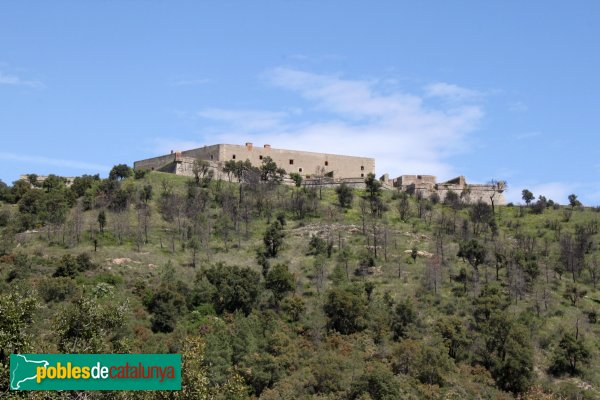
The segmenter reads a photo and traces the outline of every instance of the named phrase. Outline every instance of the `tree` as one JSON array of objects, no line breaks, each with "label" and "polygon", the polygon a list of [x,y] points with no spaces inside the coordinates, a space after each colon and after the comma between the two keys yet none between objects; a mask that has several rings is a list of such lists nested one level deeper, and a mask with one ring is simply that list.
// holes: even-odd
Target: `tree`
[{"label": "tree", "polygon": [[212,297],[212,302],[217,313],[242,311],[247,315],[251,312],[260,293],[260,274],[249,268],[241,268],[237,266],[231,266],[217,265],[204,272],[203,276],[214,286],[215,290]]},{"label": "tree", "polygon": [[79,297],[61,311],[57,318],[55,334],[58,338],[58,350],[67,353],[97,353],[117,350],[124,351],[118,347],[119,342],[115,338],[116,331],[124,324],[127,307],[125,304],[113,304],[112,300],[107,301],[101,300],[96,296],[90,297]]},{"label": "tree", "polygon": [[305,302],[301,296],[295,295],[285,297],[281,303],[281,307],[282,311],[286,313],[289,317],[290,321],[294,322],[298,322],[303,313],[305,312],[306,308]]},{"label": "tree", "polygon": [[395,311],[392,317],[391,327],[393,334],[394,340],[398,340],[404,338],[407,333],[408,327],[416,321],[416,313],[414,307],[412,303],[409,299],[405,299],[404,301],[397,304]]},{"label": "tree", "polygon": [[534,376],[533,355],[533,348],[530,339],[530,332],[523,324],[513,323],[505,338],[498,338],[497,359],[494,367],[492,373],[499,387],[505,390],[515,393],[523,393],[527,391],[531,385]]},{"label": "tree", "polygon": [[106,225],[107,220],[105,211],[103,210],[101,210],[98,215],[97,219],[99,226],[100,232],[104,233],[104,229]]},{"label": "tree", "polygon": [[6,363],[8,355],[12,353],[27,353],[30,349],[30,343],[31,337],[28,331],[30,325],[33,321],[34,313],[39,306],[34,293],[12,288],[14,289],[3,291],[0,295],[0,366]]},{"label": "tree", "polygon": [[528,206],[535,197],[534,196],[532,192],[527,189],[523,189],[522,192],[522,198]]},{"label": "tree", "polygon": [[193,164],[192,171],[194,176],[194,180],[196,184],[196,186],[201,187],[208,187],[214,176],[214,171],[210,167],[209,162],[201,159],[196,159]]},{"label": "tree", "polygon": [[478,266],[485,262],[487,251],[485,247],[481,243],[475,239],[471,239],[470,241],[464,242],[459,243],[459,250],[456,256],[460,257],[469,262],[473,269],[477,271],[478,270]]},{"label": "tree", "polygon": [[413,259],[413,263],[416,263],[416,260],[418,256],[418,250],[416,246],[413,246],[410,253],[411,258]]},{"label": "tree", "polygon": [[392,372],[388,368],[381,364],[377,363],[373,367],[369,368],[359,377],[352,384],[349,395],[349,399],[357,399],[388,400],[403,398],[400,386]]},{"label": "tree", "polygon": [[[32,191],[31,185],[27,181],[19,180],[14,182],[10,190],[10,200],[15,203],[19,202],[22,197],[28,192]],[[8,194],[4,196],[9,197]]]},{"label": "tree", "polygon": [[380,195],[381,191],[381,183],[380,181],[376,179],[376,177],[373,173],[369,173],[366,178],[365,181],[366,188],[368,196],[366,196],[370,199],[374,198]]},{"label": "tree", "polygon": [[492,207],[481,201],[479,201],[470,207],[469,212],[470,219],[473,224],[473,236],[479,236],[485,226],[491,226],[491,224],[495,222],[494,215]]},{"label": "tree", "polygon": [[42,187],[47,191],[45,192],[49,192],[57,190],[61,190],[65,188],[65,179],[56,175],[52,174],[51,174],[46,177],[42,183]]},{"label": "tree", "polygon": [[300,187],[302,184],[303,179],[301,175],[299,173],[293,172],[289,174],[290,178],[293,180],[296,187]]},{"label": "tree", "polygon": [[277,264],[268,273],[265,280],[265,287],[272,291],[276,302],[279,303],[287,293],[292,292],[295,288],[295,280],[293,275],[289,271],[287,265]]},{"label": "tree", "polygon": [[328,291],[326,295],[326,300],[323,308],[328,320],[327,326],[329,330],[335,330],[342,334],[351,334],[363,330],[366,326],[366,315],[367,309],[365,300],[361,289],[355,286],[347,288],[334,288]]},{"label": "tree", "polygon": [[352,208],[352,203],[354,195],[353,193],[353,189],[345,183],[343,183],[336,188],[336,192],[338,197],[338,201],[341,208],[348,209]]},{"label": "tree", "polygon": [[177,287],[174,283],[167,280],[156,289],[145,302],[148,311],[152,313],[151,324],[152,331],[156,333],[158,332],[167,333],[171,332],[175,329],[178,317],[185,311],[186,304],[184,296],[177,291]]},{"label": "tree", "polygon": [[236,373],[232,373],[226,377],[226,381],[222,384],[218,385],[211,382],[209,369],[205,360],[206,348],[206,343],[204,339],[198,336],[190,336],[185,339],[181,353],[182,353],[181,383],[182,383],[181,391],[174,393],[174,398],[179,399],[225,399],[240,400],[247,397],[247,388],[244,384],[242,378]]},{"label": "tree", "polygon": [[60,225],[65,222],[67,214],[69,208],[67,200],[63,191],[54,191],[45,195],[45,222],[48,224]]},{"label": "tree", "polygon": [[448,355],[452,358],[458,361],[463,357],[463,350],[469,343],[465,326],[459,317],[455,316],[448,316],[440,319],[436,322],[436,327],[443,339],[444,343],[448,350]]},{"label": "tree", "polygon": [[550,372],[558,376],[566,373],[570,375],[577,375],[581,373],[581,366],[590,362],[591,354],[584,342],[582,338],[570,333],[564,333],[557,346],[555,349],[552,364],[550,367]]},{"label": "tree", "polygon": [[382,183],[377,179],[373,173],[369,173],[365,179],[366,191],[366,199],[369,201],[371,214],[380,216],[385,209],[385,204],[382,203],[381,198],[381,189]]},{"label": "tree", "polygon": [[572,209],[576,208],[581,206],[581,202],[577,199],[577,195],[573,194],[570,194],[568,197],[569,203]]},{"label": "tree", "polygon": [[281,225],[280,221],[274,221],[268,228],[265,233],[263,237],[263,242],[265,246],[265,254],[268,258],[272,258],[276,257],[282,245],[285,234]]},{"label": "tree", "polygon": [[84,175],[76,177],[75,178],[70,188],[70,190],[74,192],[78,198],[84,196],[86,191],[91,188],[96,183],[100,181],[100,177],[96,174],[97,175]]},{"label": "tree", "polygon": [[400,192],[399,195],[399,200],[397,206],[400,218],[401,221],[406,222],[410,212],[410,197],[408,193],[404,192]]},{"label": "tree", "polygon": [[584,297],[587,293],[586,289],[582,289],[575,284],[569,283],[566,287],[563,296],[565,299],[569,300],[572,306],[576,307],[580,299]]},{"label": "tree", "polygon": [[278,167],[271,157],[267,156],[263,157],[262,164],[260,167],[260,172],[261,180],[269,182],[280,183],[287,172],[283,169]]},{"label": "tree", "polygon": [[328,253],[328,245],[326,241],[319,236],[315,234],[311,238],[309,242],[309,250],[307,254],[316,256],[319,255],[324,255]]},{"label": "tree", "polygon": [[448,190],[444,198],[443,203],[445,205],[451,206],[454,210],[460,208],[460,199],[459,195],[455,192],[451,190]]},{"label": "tree", "polygon": [[507,185],[506,181],[492,179],[488,184],[492,186],[492,190],[489,194],[489,195],[492,211],[495,215],[495,198],[498,193],[501,193],[506,190],[507,186]]},{"label": "tree", "polygon": [[124,164],[120,164],[113,166],[109,174],[109,179],[112,180],[120,180],[125,179],[131,176],[132,174],[132,170],[128,165]]}]

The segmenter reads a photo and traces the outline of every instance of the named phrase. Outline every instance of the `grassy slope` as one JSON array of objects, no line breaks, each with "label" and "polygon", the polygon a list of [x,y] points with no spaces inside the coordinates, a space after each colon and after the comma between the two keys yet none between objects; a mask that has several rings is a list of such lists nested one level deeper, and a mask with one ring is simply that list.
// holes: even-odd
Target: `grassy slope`
[{"label": "grassy slope", "polygon": [[[128,301],[130,305],[129,331],[132,335],[131,339],[132,351],[154,352],[169,351],[182,332],[178,331],[170,335],[154,334],[150,331],[149,317],[138,296],[133,294],[136,282],[158,283],[163,266],[170,262],[175,267],[177,278],[185,282],[192,282],[197,272],[188,266],[190,255],[178,245],[174,254],[170,251],[169,236],[164,230],[167,226],[157,211],[154,199],[151,203],[152,211],[150,242],[138,252],[131,238],[120,245],[109,232],[100,238],[98,251],[94,253],[92,243],[86,233],[82,242],[69,249],[58,245],[48,246],[43,234],[32,234],[17,250],[40,258],[57,257],[67,253],[76,254],[87,251],[101,267],[77,278],[79,285],[93,285],[101,281],[116,282],[114,301]],[[431,228],[427,222],[413,218],[407,223],[400,222],[389,192],[384,197],[390,208],[387,216],[390,232],[388,262],[380,257],[377,263],[382,273],[361,279],[371,280],[376,283],[375,295],[380,297],[388,291],[395,300],[407,297],[417,299],[419,315],[424,324],[433,323],[441,314],[441,310],[448,310],[466,318],[470,306],[470,297],[456,297],[450,289],[458,284],[450,281],[450,276],[456,274],[461,267],[470,268],[455,256],[458,243],[447,242],[445,251],[451,260],[450,266],[442,272],[443,284],[437,295],[424,290],[422,284],[426,259],[418,258],[415,264],[404,251],[415,246],[421,250],[433,251]],[[310,232],[327,229],[327,225],[344,226],[340,231],[343,239],[358,253],[364,248],[365,240],[361,234],[348,232],[348,225],[362,226],[356,198],[354,208],[346,212],[339,211],[334,190],[324,190],[321,208],[323,217],[297,221],[288,216],[285,245],[281,254],[275,262],[286,263],[297,278],[297,292],[307,300],[307,312],[305,318],[306,326],[323,326],[324,318],[321,308],[322,301],[316,290],[312,277],[312,257],[306,256]],[[570,277],[566,273],[562,280],[551,279],[549,285],[550,290],[549,311],[541,310],[541,318],[533,318],[531,323],[537,325],[537,335],[532,338],[537,347],[535,354],[538,380],[551,385],[553,380],[544,372],[549,362],[549,351],[559,329],[570,329],[579,316],[581,329],[592,346],[595,355],[584,379],[596,387],[600,387],[600,379],[597,340],[600,334],[600,325],[588,324],[581,315],[581,310],[597,310],[600,297],[589,285],[585,285],[588,292],[578,309],[572,306],[561,296]],[[267,220],[254,220],[250,228],[250,237],[242,240],[239,249],[236,245],[226,253],[221,240],[212,237],[209,262],[206,251],[201,251],[201,268],[216,262],[246,266],[261,270],[254,260],[256,248],[260,247]],[[498,207],[497,216],[500,228],[500,236],[510,241],[513,233],[506,225],[520,224],[522,232],[537,237],[540,244],[544,237],[553,238],[554,232],[546,228],[548,220],[563,221],[564,210],[547,209],[543,215],[526,214],[518,218],[518,207]],[[48,302],[40,312],[35,328],[39,336],[36,345],[39,352],[53,351],[52,319],[61,305]],[[163,181],[168,181],[178,191],[184,192],[186,178],[160,173],[151,173],[142,181],[127,181],[126,185],[152,184],[157,198]],[[54,272],[53,268],[34,261],[33,269],[27,280],[27,285],[33,289]],[[575,224],[598,218],[598,213],[588,210],[574,212],[569,222],[561,222],[563,232],[572,231]],[[527,294],[511,308],[515,315],[527,310],[535,315],[534,294]],[[84,227],[96,227],[97,211],[87,211]],[[493,268],[489,266],[481,275],[481,280],[496,278]],[[9,264],[0,264],[0,276],[5,277],[10,269]],[[114,215],[108,212],[108,231],[114,227]],[[111,261],[118,258],[132,259],[118,266]],[[129,217],[131,227],[135,226],[135,212],[131,209]],[[332,258],[327,264],[328,274],[332,272],[335,262]],[[540,281],[544,280],[545,268],[542,260]],[[455,378],[460,385],[460,374]]]}]

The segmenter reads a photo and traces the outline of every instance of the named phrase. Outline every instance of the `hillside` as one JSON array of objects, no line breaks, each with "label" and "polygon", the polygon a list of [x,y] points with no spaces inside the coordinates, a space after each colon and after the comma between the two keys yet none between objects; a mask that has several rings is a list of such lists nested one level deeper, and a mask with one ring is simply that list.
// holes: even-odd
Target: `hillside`
[{"label": "hillside", "polygon": [[[250,179],[240,184],[213,180],[208,176],[189,178],[156,172],[131,176],[128,171],[116,171],[109,180],[84,175],[68,189],[60,179],[47,179],[41,188],[22,181],[0,189],[0,366],[0,396],[8,393],[8,353],[178,352],[184,355],[183,375],[184,389],[181,393],[106,392],[88,393],[86,398],[351,399],[600,399],[598,304],[600,300],[599,208],[559,205],[540,197],[527,206],[467,204],[459,193],[440,201],[381,189],[376,180],[367,181],[367,190],[285,187],[267,175],[264,181]],[[73,398],[71,393],[28,394],[37,398]]]}]

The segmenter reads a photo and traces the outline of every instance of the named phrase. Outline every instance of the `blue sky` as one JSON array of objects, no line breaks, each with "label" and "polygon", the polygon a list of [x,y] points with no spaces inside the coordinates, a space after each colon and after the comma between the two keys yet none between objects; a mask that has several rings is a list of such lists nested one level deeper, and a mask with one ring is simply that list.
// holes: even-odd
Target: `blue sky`
[{"label": "blue sky", "polygon": [[150,1],[43,2],[7,1],[0,4],[0,180],[11,183],[22,173],[75,175],[94,172],[106,176],[111,166],[204,144],[253,142],[261,145],[376,157],[377,174],[435,174],[441,180],[462,174],[472,183],[504,178],[509,184],[508,200],[518,201],[523,187],[563,203],[569,193],[576,193],[585,204],[600,205],[600,122],[597,97],[600,92],[599,2],[505,1],[370,1],[214,1],[210,2]]}]

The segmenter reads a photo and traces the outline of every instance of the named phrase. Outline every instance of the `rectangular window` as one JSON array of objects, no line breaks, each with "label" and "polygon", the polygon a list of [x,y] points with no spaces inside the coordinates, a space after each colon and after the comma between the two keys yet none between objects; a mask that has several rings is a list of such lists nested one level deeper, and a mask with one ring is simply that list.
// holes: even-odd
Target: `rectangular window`
[{"label": "rectangular window", "polygon": [[361,177],[364,177],[364,173],[361,173]]},{"label": "rectangular window", "polygon": [[364,166],[361,166],[361,171],[364,171]]},{"label": "rectangular window", "polygon": [[263,158],[262,154],[261,156],[260,154],[259,159],[262,160]]},{"label": "rectangular window", "polygon": [[236,155],[234,153],[232,156],[232,159],[236,159]]},{"label": "rectangular window", "polygon": [[325,161],[324,165],[325,163],[325,167],[326,166],[330,165],[328,163],[328,161]]},{"label": "rectangular window", "polygon": [[290,165],[293,165],[294,164],[294,160],[292,159],[290,159],[289,162]]},{"label": "rectangular window", "polygon": [[213,160],[213,155],[210,155],[210,159]]},{"label": "rectangular window", "polygon": [[301,168],[299,168],[299,172],[302,172],[304,170]]}]

